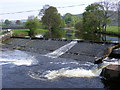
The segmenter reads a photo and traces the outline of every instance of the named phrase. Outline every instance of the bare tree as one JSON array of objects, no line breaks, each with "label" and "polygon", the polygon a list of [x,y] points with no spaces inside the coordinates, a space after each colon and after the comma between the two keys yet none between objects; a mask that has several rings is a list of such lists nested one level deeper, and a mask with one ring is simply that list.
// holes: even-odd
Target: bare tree
[{"label": "bare tree", "polygon": [[102,27],[103,31],[106,31],[106,28],[108,24],[108,22],[110,19],[110,17],[114,16],[115,12],[114,14],[115,11],[117,14],[118,8],[118,0],[103,0],[100,2],[98,3],[100,4],[104,7],[102,9],[104,13],[103,18],[104,16],[104,19]]},{"label": "bare tree", "polygon": [[118,29],[120,33],[120,0],[118,3]]},{"label": "bare tree", "polygon": [[46,5],[43,6],[43,9],[41,9],[38,15],[40,18],[43,17],[45,10],[49,8],[50,6],[46,4]]}]

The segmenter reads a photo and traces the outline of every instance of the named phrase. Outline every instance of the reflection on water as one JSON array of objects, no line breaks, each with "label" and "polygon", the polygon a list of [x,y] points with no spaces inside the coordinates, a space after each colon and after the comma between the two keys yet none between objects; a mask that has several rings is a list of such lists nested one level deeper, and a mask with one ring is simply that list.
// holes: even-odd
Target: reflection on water
[{"label": "reflection on water", "polygon": [[116,36],[112,36],[103,34],[89,33],[82,33],[77,31],[75,35],[76,38],[86,40],[100,41],[119,41],[120,39],[120,38]]},{"label": "reflection on water", "polygon": [[[60,38],[73,39],[81,39],[86,40],[99,41],[119,41],[120,39],[120,38],[116,36],[112,36],[103,34],[92,33],[82,32],[71,30],[66,30],[66,34],[64,31],[64,33],[60,33],[58,34],[63,34],[61,35],[56,34],[58,35],[54,36],[54,33],[52,38]],[[60,31],[63,32],[63,30]],[[47,37],[48,39],[48,36]]]},{"label": "reflection on water", "polygon": [[[60,38],[73,39],[81,39],[85,40],[100,41],[120,41],[120,38],[116,36],[112,36],[103,34],[91,33],[77,31],[71,30],[65,30],[67,31],[63,30],[58,30],[54,32],[53,31],[51,37],[50,36],[48,32],[46,32],[43,36],[47,38]],[[40,35],[42,34],[38,35],[38,36],[42,36]]]}]

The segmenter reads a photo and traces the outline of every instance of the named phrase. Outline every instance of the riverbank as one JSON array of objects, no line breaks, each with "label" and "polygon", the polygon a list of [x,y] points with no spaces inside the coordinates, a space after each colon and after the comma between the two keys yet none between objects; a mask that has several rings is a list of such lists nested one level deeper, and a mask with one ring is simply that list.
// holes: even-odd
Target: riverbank
[{"label": "riverbank", "polygon": [[[71,42],[71,40],[62,40],[64,41],[57,40],[53,40],[35,39],[32,40],[28,39],[12,38],[8,40],[3,43],[2,48],[4,49],[6,48],[12,50],[20,50],[24,51],[31,52],[39,54],[43,54],[44,55],[48,53],[50,53],[63,46]],[[96,43],[84,41],[80,40],[82,41],[78,41],[76,45],[74,46],[69,50],[60,56],[60,58],[67,58],[81,61],[94,62],[96,58],[98,58],[104,55],[104,51],[109,47],[113,45],[114,44],[112,44]]]}]

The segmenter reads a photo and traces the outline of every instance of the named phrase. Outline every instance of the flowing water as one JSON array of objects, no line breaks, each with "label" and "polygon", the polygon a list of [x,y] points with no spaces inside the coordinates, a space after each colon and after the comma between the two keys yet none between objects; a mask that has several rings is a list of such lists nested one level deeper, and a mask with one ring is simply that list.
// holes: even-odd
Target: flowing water
[{"label": "flowing water", "polygon": [[51,53],[49,53],[43,56],[51,57],[52,58],[56,58],[60,56],[66,52],[70,49],[76,44],[77,44],[77,41],[73,41],[71,42],[66,45],[65,45]]},{"label": "flowing water", "polygon": [[94,64],[90,62],[79,61],[71,60],[73,59],[57,58],[53,58],[47,57],[43,55],[27,52],[16,50],[3,50],[2,53],[2,57],[0,57],[0,64],[2,67],[2,72],[3,76],[2,77],[3,80],[2,85],[4,88],[21,88],[19,87],[28,88],[104,88],[104,84],[101,81],[100,76],[99,76],[103,68],[110,64],[120,64],[120,60],[112,58],[110,61],[109,58],[107,58],[105,59],[103,64],[99,65]]}]

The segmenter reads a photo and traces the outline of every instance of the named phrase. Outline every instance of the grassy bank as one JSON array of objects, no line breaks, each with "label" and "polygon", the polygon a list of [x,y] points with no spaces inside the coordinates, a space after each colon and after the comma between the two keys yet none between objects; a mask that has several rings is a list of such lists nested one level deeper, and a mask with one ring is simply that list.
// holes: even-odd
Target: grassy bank
[{"label": "grassy bank", "polygon": [[107,28],[107,32],[120,33],[119,28],[118,30],[118,26],[108,26]]},{"label": "grassy bank", "polygon": [[[23,36],[21,37],[28,36],[29,29],[13,29],[13,36],[19,36],[17,37],[21,36],[19,37]],[[49,30],[45,29],[38,29],[34,32],[36,32],[36,34],[40,34],[41,32],[41,34]]]}]

